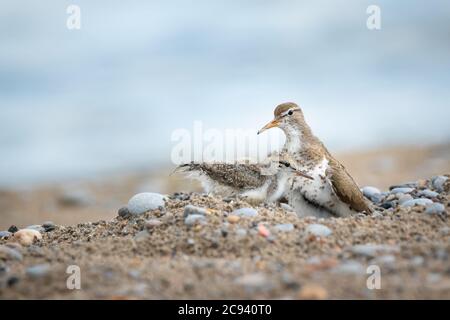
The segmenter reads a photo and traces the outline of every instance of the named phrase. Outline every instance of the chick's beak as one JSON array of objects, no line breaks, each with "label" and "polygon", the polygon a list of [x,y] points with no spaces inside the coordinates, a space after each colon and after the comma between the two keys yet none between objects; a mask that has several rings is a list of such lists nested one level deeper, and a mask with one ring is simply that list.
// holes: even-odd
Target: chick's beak
[{"label": "chick's beak", "polygon": [[278,127],[279,125],[279,121],[278,119],[274,119],[262,128],[259,130],[257,134],[259,135],[261,133],[266,130],[274,127]]}]

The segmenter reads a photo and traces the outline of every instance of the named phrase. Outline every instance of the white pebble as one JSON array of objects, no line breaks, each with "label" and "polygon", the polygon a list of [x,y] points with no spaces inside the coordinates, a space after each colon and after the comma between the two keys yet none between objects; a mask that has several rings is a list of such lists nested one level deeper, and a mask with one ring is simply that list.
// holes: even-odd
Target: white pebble
[{"label": "white pebble", "polygon": [[321,224],[311,224],[306,228],[306,232],[307,232],[319,237],[326,237],[332,234],[332,230],[326,226]]},{"label": "white pebble", "polygon": [[425,213],[430,214],[440,214],[445,213],[445,207],[443,204],[439,203],[434,203],[426,207]]},{"label": "white pebble", "polygon": [[184,223],[189,226],[191,226],[198,222],[204,222],[206,219],[204,215],[194,214],[188,215],[185,219]]},{"label": "white pebble", "polygon": [[25,246],[29,246],[35,242],[35,241],[43,239],[42,238],[42,236],[40,232],[36,230],[30,229],[22,229],[14,233],[14,239],[18,241],[21,245]]},{"label": "white pebble", "polygon": [[163,195],[156,193],[141,193],[134,196],[129,200],[128,205],[128,209],[131,214],[135,215],[139,215],[152,210],[155,210],[161,207],[164,208],[165,204]]},{"label": "white pebble", "polygon": [[429,199],[424,198],[420,198],[418,199],[414,199],[406,201],[399,206],[404,207],[413,207],[417,205],[420,206],[426,206],[434,203]]},{"label": "white pebble", "polygon": [[258,211],[252,208],[242,208],[233,211],[232,214],[235,215],[242,217],[253,217],[258,215]]}]

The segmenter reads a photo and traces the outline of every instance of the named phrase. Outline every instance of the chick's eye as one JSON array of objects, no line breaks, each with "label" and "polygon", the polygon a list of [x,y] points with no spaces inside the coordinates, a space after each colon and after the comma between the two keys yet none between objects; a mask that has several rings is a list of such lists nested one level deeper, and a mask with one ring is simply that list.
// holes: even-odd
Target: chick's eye
[{"label": "chick's eye", "polygon": [[288,115],[292,115],[293,114],[293,110],[289,110],[288,113]]}]

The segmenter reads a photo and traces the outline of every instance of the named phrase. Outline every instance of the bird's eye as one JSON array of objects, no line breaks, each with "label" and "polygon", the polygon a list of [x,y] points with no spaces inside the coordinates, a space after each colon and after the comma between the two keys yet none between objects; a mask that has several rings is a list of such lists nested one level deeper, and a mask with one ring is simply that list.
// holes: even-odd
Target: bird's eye
[{"label": "bird's eye", "polygon": [[288,115],[292,115],[293,114],[293,110],[289,110],[288,113]]}]

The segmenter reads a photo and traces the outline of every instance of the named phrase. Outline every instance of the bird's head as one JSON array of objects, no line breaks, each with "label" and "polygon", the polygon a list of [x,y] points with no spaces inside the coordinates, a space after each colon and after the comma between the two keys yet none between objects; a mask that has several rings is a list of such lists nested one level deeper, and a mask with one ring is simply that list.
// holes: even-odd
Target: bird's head
[{"label": "bird's head", "polygon": [[302,111],[298,105],[292,102],[287,102],[289,103],[284,103],[277,106],[274,111],[274,119],[258,131],[258,135],[259,134],[268,129],[272,128],[277,127],[281,129],[286,133],[296,129],[304,123],[304,119]]}]

